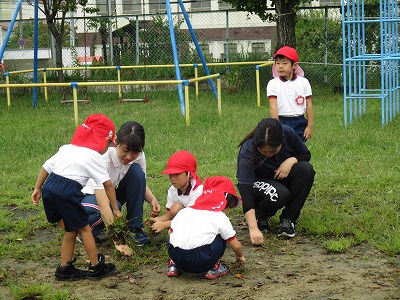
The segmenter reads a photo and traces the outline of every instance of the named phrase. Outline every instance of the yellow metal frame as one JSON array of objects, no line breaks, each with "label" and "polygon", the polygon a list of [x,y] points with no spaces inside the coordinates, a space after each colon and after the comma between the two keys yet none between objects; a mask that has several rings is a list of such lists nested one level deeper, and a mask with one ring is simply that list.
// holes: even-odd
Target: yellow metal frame
[{"label": "yellow metal frame", "polygon": [[[112,82],[108,81],[104,82],[83,82],[61,83],[47,83],[47,71],[58,71],[62,68],[49,68],[37,69],[43,71],[43,83],[19,84],[10,84],[10,74],[33,73],[33,69],[27,70],[13,71],[6,73],[6,84],[0,84],[0,88],[6,88],[7,92],[7,99],[8,107],[11,107],[11,94],[10,89],[20,87],[43,87],[45,100],[48,101],[48,87],[66,87],[71,86],[73,90],[74,114],[75,125],[78,125],[78,98],[77,88],[87,86],[118,86],[118,93],[119,99],[122,99],[122,85],[156,85],[181,84],[185,86],[186,125],[190,125],[189,85],[195,83],[195,94],[197,99],[199,92],[199,81],[203,81],[212,78],[217,78],[218,106],[218,114],[220,117],[222,113],[221,88],[221,78],[220,74],[215,74],[207,76],[198,77],[198,64],[181,64],[180,67],[195,67],[195,78],[187,80],[157,80],[135,81],[121,81],[121,69],[165,68],[172,68],[176,65],[151,65],[129,66],[107,66],[85,67],[63,68],[61,70],[75,70],[100,69],[104,70],[109,69],[117,69],[117,82]],[[208,63],[207,66],[223,66],[246,65],[257,65],[256,71],[257,105],[260,106],[260,91],[259,68],[271,65],[274,62],[256,61],[254,62],[241,62],[219,63]]]}]

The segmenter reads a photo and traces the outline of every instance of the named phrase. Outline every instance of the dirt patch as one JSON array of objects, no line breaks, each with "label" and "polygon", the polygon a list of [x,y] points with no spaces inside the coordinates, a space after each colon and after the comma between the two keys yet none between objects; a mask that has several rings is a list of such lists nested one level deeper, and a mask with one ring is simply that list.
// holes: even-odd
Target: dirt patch
[{"label": "dirt patch", "polygon": [[354,247],[349,252],[342,254],[327,254],[321,246],[321,241],[300,234],[291,240],[278,240],[273,233],[266,235],[266,243],[264,247],[255,247],[251,245],[246,227],[240,224],[235,226],[239,237],[244,247],[247,264],[240,266],[234,262],[234,255],[228,247],[222,260],[231,268],[229,274],[215,281],[209,281],[192,274],[184,274],[176,278],[167,278],[166,273],[167,261],[154,265],[139,265],[139,269],[132,271],[124,271],[123,262],[113,257],[113,248],[110,243],[100,244],[99,250],[109,255],[109,261],[115,261],[119,270],[114,276],[94,282],[87,280],[79,282],[59,282],[54,279],[54,272],[59,258],[47,258],[40,262],[28,261],[4,260],[0,262],[0,272],[3,280],[0,284],[0,299],[13,299],[12,295],[5,283],[7,278],[14,278],[25,284],[47,284],[56,289],[68,289],[72,299],[155,299],[159,300],[174,299],[327,299],[400,299],[400,258],[388,256],[367,246]]}]

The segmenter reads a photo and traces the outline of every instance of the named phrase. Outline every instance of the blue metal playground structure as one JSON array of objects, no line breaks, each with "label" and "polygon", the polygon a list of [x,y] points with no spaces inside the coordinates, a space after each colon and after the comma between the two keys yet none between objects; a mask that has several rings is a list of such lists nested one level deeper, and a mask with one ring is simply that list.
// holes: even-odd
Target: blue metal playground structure
[{"label": "blue metal playground structure", "polygon": [[[397,1],[389,0],[380,0],[380,14],[379,18],[373,19],[366,17],[364,11],[364,1],[342,0],[342,24],[343,58],[344,100],[344,125],[352,124],[353,120],[359,118],[366,113],[366,105],[367,99],[377,99],[381,101],[381,109],[382,127],[388,124],[399,113],[399,61],[400,57],[399,50],[399,11]],[[367,53],[366,46],[366,27],[373,23],[379,27],[380,41],[380,53],[376,54]],[[372,66],[378,67],[380,72],[380,89],[369,89],[367,86],[367,73]]]},{"label": "blue metal playground structure", "polygon": [[[166,8],[169,24],[170,36],[172,47],[175,70],[176,78],[177,80],[181,80],[180,70],[176,43],[172,16],[170,4],[170,0],[166,0]],[[190,20],[183,3],[182,0],[178,0],[179,5],[190,33],[203,67],[204,72],[208,77],[210,73],[203,54],[193,29],[191,25]],[[38,75],[37,71],[38,67],[37,61],[38,55],[38,0],[35,0],[34,19],[34,52],[33,83],[37,83]],[[0,61],[2,61],[3,55],[6,47],[23,0],[18,0],[18,2],[13,15],[4,41],[0,53]],[[178,84],[178,91],[180,102],[181,111],[184,116],[186,116],[186,112],[182,84]],[[208,80],[215,98],[218,101],[218,96],[216,87],[211,77]],[[37,86],[33,90],[33,107],[37,107]]]}]

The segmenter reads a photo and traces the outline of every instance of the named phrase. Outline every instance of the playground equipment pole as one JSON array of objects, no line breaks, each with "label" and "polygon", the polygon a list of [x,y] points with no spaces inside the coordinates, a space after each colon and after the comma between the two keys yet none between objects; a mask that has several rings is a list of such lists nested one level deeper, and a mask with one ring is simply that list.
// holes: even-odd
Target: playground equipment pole
[{"label": "playground equipment pole", "polygon": [[[210,73],[203,54],[200,46],[198,42],[187,13],[183,3],[182,0],[178,0],[179,4],[190,33],[200,59],[202,63],[205,74],[209,77]],[[213,79],[209,78],[209,83],[213,92],[215,99],[218,100],[218,94],[214,84]]]},{"label": "playground equipment pole", "polygon": [[[34,56],[33,79],[33,83],[37,83],[38,79],[38,33],[39,35],[38,26],[38,0],[35,0],[34,17]],[[37,98],[38,94],[37,91],[37,86],[33,86],[33,108],[37,108]]]},{"label": "playground equipment pole", "polygon": [[[172,47],[174,61],[176,77],[177,80],[181,80],[180,70],[179,65],[176,42],[175,38],[174,29],[172,18],[170,3],[170,0],[166,0],[166,9],[168,18],[169,26],[170,36]],[[178,85],[178,91],[180,102],[181,109],[181,113],[185,116],[186,114],[182,84],[180,82]]]},{"label": "playground equipment pole", "polygon": [[5,49],[8,43],[9,38],[11,34],[15,22],[22,3],[22,0],[18,0],[18,2],[17,4],[13,15],[8,28],[7,31],[5,38],[3,42],[2,47],[0,51],[0,63],[3,59],[3,57]]}]

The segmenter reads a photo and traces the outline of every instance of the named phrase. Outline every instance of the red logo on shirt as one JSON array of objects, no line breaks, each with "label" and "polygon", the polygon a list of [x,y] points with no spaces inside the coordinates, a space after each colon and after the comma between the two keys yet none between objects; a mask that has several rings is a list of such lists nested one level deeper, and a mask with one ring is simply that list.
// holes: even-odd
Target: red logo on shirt
[{"label": "red logo on shirt", "polygon": [[303,105],[305,102],[305,97],[301,96],[298,96],[295,100],[298,106],[299,105]]}]

